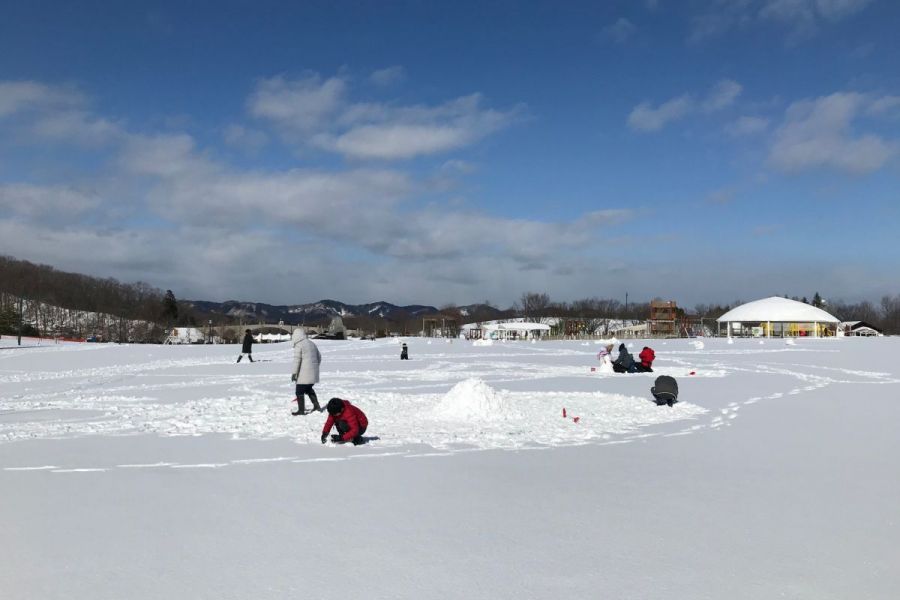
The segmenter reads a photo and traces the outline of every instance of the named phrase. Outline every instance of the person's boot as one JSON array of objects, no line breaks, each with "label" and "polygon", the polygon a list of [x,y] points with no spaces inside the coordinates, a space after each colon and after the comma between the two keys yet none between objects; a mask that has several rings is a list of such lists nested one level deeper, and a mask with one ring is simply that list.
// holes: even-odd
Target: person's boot
[{"label": "person's boot", "polygon": [[250,354],[249,356],[248,354],[248,357],[251,363],[254,362],[255,362]]},{"label": "person's boot", "polygon": [[236,362],[239,363],[240,363],[243,356],[241,355],[240,354]]},{"label": "person's boot", "polygon": [[298,410],[290,413],[295,416],[300,416],[308,414],[305,409],[305,404],[303,398],[296,398],[295,400],[298,405]]},{"label": "person's boot", "polygon": [[324,409],[320,406],[318,402],[317,397],[311,395],[310,399],[314,408],[312,409],[318,412],[323,412]]}]

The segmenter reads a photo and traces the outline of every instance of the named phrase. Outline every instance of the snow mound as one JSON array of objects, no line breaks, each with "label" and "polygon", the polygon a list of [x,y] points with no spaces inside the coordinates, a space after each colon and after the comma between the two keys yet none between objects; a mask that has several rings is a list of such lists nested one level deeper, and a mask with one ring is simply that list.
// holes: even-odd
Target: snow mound
[{"label": "snow mound", "polygon": [[703,341],[697,340],[690,343],[694,344],[693,345],[696,350],[704,349],[705,345]]},{"label": "snow mound", "polygon": [[503,393],[495,390],[479,378],[470,378],[460,382],[447,392],[434,409],[435,417],[451,420],[501,420],[518,415]]},{"label": "snow mound", "polygon": [[489,339],[478,339],[472,342],[473,347],[474,346],[492,346],[493,344],[493,340]]},{"label": "snow mound", "polygon": [[796,345],[796,344],[795,340],[789,338],[785,340],[785,344],[788,345]]}]

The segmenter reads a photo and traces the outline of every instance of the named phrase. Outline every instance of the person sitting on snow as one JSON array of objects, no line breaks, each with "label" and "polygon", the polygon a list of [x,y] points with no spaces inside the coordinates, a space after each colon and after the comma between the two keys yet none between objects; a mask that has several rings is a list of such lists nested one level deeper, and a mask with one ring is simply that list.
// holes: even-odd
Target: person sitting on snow
[{"label": "person sitting on snow", "polygon": [[611,353],[613,349],[613,344],[608,344],[600,350],[597,357],[601,364],[599,368],[599,373],[613,373],[614,371]]},{"label": "person sitting on snow", "polygon": [[678,392],[677,380],[670,376],[663,375],[656,378],[654,385],[650,390],[658,406],[667,405],[671,408],[677,402]]},{"label": "person sitting on snow", "polygon": [[348,401],[337,398],[330,398],[326,408],[329,415],[322,430],[321,443],[326,443],[330,431],[334,426],[339,433],[331,435],[331,442],[340,443],[352,442],[355,446],[364,443],[363,435],[367,429],[368,421],[366,416],[363,412]]},{"label": "person sitting on snow", "polygon": [[613,363],[614,372],[619,373],[631,373],[635,372],[635,362],[632,355],[628,351],[625,344],[623,342],[619,347],[619,355]]},{"label": "person sitting on snow", "polygon": [[406,343],[402,343],[401,350],[400,359],[403,360],[407,360],[409,359],[408,354],[408,348]]},{"label": "person sitting on snow", "polygon": [[652,372],[652,363],[655,358],[655,353],[652,348],[644,347],[639,355],[640,362],[635,364],[635,372]]}]

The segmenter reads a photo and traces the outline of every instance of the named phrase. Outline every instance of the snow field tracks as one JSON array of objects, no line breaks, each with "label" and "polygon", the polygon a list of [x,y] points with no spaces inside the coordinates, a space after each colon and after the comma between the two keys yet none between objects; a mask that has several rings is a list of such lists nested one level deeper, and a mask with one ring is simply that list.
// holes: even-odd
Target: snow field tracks
[{"label": "snow field tracks", "polygon": [[[881,384],[898,382],[890,373],[854,370],[842,364],[839,345],[800,343],[790,347],[707,340],[702,348],[687,340],[639,341],[657,348],[656,373],[606,376],[589,372],[596,362],[593,346],[583,347],[580,342],[509,343],[477,348],[464,341],[430,344],[408,337],[411,361],[399,361],[399,342],[318,342],[323,354],[322,379],[316,388],[321,404],[336,395],[359,404],[370,418],[370,433],[380,439],[349,457],[344,448],[320,447],[319,438],[324,416],[291,417],[293,386],[289,380],[291,353],[288,343],[257,346],[258,363],[234,363],[236,346],[163,347],[137,346],[63,347],[26,358],[24,353],[4,360],[0,390],[0,445],[21,441],[145,435],[168,437],[223,435],[242,440],[290,440],[308,451],[295,456],[242,458],[183,464],[151,457],[145,462],[108,465],[65,465],[65,472],[96,472],[91,469],[164,468],[221,468],[277,462],[315,462],[389,456],[410,457],[487,449],[522,450],[584,444],[628,443],[653,437],[695,434],[730,427],[746,408],[761,401],[795,396],[835,384]],[[681,401],[674,408],[659,408],[649,401],[649,388],[660,373],[676,376],[682,387]],[[55,471],[38,465],[0,464],[12,472]],[[327,456],[307,456],[310,445]],[[564,406],[571,417],[560,416]]]}]

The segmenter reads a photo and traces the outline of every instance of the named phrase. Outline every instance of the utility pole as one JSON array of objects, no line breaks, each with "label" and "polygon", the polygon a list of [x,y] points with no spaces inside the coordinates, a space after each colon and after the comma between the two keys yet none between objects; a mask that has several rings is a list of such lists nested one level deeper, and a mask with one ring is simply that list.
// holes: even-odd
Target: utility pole
[{"label": "utility pole", "polygon": [[17,342],[20,347],[21,345],[22,332],[23,316],[23,301],[21,295],[18,299],[19,316],[18,321],[18,329],[17,327],[18,338]]},{"label": "utility pole", "polygon": [[628,312],[628,292],[626,292],[625,297],[625,313],[624,317],[627,318]]}]

